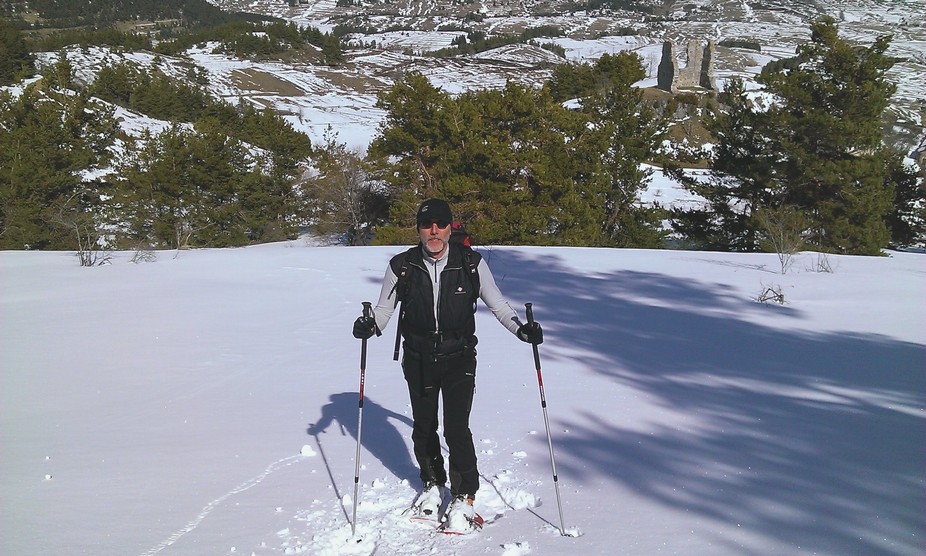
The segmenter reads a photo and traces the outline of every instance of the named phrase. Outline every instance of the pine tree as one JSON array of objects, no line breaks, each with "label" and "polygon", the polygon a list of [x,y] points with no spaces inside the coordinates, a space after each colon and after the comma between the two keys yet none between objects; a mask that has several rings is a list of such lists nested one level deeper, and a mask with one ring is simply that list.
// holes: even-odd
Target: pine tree
[{"label": "pine tree", "polygon": [[821,249],[845,253],[876,254],[888,243],[890,237],[883,219],[890,212],[893,200],[893,187],[885,182],[885,162],[881,138],[881,118],[896,87],[884,75],[893,65],[893,59],[885,54],[890,42],[890,36],[879,37],[871,47],[857,47],[839,37],[835,22],[829,17],[812,24],[811,41],[798,49],[799,68],[791,71],[765,72],[758,79],[771,93],[783,99],[783,104],[775,106],[768,112],[778,136],[777,145],[785,161],[778,170],[784,186],[784,203],[805,208],[811,220],[809,243]]},{"label": "pine tree", "polygon": [[35,69],[34,58],[21,32],[12,26],[7,20],[0,18],[0,86],[10,85],[34,73]]},{"label": "pine tree", "polygon": [[[7,93],[0,96],[0,148],[0,249],[74,249],[72,230],[66,222],[95,222],[95,210],[100,200],[99,182],[82,180],[81,173],[96,171],[106,164],[117,127],[111,112],[96,103],[85,93],[62,92],[39,83],[29,87],[16,99]],[[75,213],[88,214],[87,218],[59,218],[63,210]],[[70,76],[59,74],[63,82],[70,82]]]},{"label": "pine tree", "polygon": [[532,244],[592,244],[598,242],[601,211],[590,204],[591,197],[583,195],[587,159],[576,151],[583,144],[576,140],[585,130],[583,116],[553,101],[548,89],[533,89],[510,83],[501,91],[480,91],[461,96],[459,101],[468,111],[479,113],[478,137],[469,141],[465,165],[455,173],[470,175],[477,190],[474,194],[461,191],[458,195],[463,204],[479,201],[470,230],[484,242]]},{"label": "pine tree", "polygon": [[926,171],[919,168],[913,162],[905,163],[902,156],[898,153],[892,153],[887,159],[887,182],[894,185],[895,198],[892,211],[886,216],[886,223],[891,233],[891,244],[897,246],[923,245],[926,241]]},{"label": "pine tree", "polygon": [[549,86],[537,89],[509,82],[503,89],[471,91],[452,97],[431,86],[421,74],[412,74],[380,98],[380,107],[388,111],[379,136],[372,141],[370,154],[380,161],[378,175],[388,184],[391,203],[390,225],[377,230],[376,241],[385,243],[415,241],[411,221],[418,203],[426,197],[439,195],[449,200],[474,237],[482,243],[502,243],[564,245],[620,245],[628,243],[656,246],[660,243],[655,212],[638,206],[639,194],[647,174],[639,169],[640,163],[652,154],[658,142],[660,122],[631,85],[643,74],[638,57],[619,57],[599,69],[609,76],[605,86],[589,91],[583,109],[569,109],[555,99]]},{"label": "pine tree", "polygon": [[126,234],[132,243],[179,249],[186,246],[193,227],[188,218],[188,198],[185,193],[186,185],[189,181],[185,175],[190,161],[186,153],[188,136],[177,124],[156,135],[145,132],[139,142],[130,152],[119,171],[121,179],[118,202],[123,208],[124,218],[128,227]]},{"label": "pine tree", "polygon": [[371,142],[368,155],[375,166],[375,178],[383,182],[386,194],[391,200],[389,215],[390,225],[376,230],[376,243],[405,243],[414,241],[414,216],[418,203],[425,198],[438,195],[437,175],[442,159],[438,147],[443,141],[447,129],[444,108],[450,101],[450,96],[432,86],[426,77],[416,72],[406,75],[389,90],[379,95],[376,106],[387,111],[377,136]]},{"label": "pine tree", "polygon": [[719,144],[714,160],[716,179],[710,183],[689,187],[709,200],[711,210],[678,215],[677,229],[686,233],[701,246],[752,251],[761,247],[756,238],[760,227],[753,217],[758,210],[794,207],[804,212],[808,225],[805,234],[809,246],[824,251],[874,255],[889,242],[889,235],[885,221],[894,200],[894,186],[886,179],[887,153],[881,143],[880,119],[895,88],[884,75],[894,62],[885,54],[891,37],[879,37],[870,47],[858,47],[839,37],[834,20],[825,18],[811,25],[811,41],[799,47],[795,64],[767,66],[757,80],[774,99],[768,108],[752,106],[741,84],[734,83],[728,94],[729,109],[712,120],[708,128],[718,136]]},{"label": "pine tree", "polygon": [[775,201],[783,189],[783,184],[776,178],[775,166],[779,159],[777,148],[771,139],[765,106],[757,106],[747,93],[744,82],[739,78],[732,78],[721,97],[726,109],[709,116],[706,123],[716,139],[712,163],[712,178],[710,182],[686,181],[680,174],[675,176],[691,191],[707,200],[707,207],[674,212],[674,228],[697,248],[729,251],[754,251],[760,248],[760,225],[755,219],[756,212],[763,208],[774,208],[780,203]]},{"label": "pine tree", "polygon": [[641,168],[641,163],[652,159],[663,135],[664,121],[643,99],[642,91],[632,85],[644,75],[637,59],[636,72],[622,64],[612,72],[608,87],[592,95],[582,103],[589,122],[589,158],[600,157],[601,166],[596,175],[600,175],[600,187],[588,192],[597,194],[605,216],[601,227],[601,244],[608,246],[639,247],[661,247],[663,242],[662,233],[658,231],[660,218],[658,209],[640,207],[640,195],[652,171]]}]

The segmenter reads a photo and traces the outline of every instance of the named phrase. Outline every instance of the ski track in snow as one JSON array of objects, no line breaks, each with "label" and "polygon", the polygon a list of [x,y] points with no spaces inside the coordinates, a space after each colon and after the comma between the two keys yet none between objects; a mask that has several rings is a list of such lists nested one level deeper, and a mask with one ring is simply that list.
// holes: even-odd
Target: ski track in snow
[{"label": "ski track in snow", "polygon": [[242,483],[227,493],[207,504],[197,516],[184,527],[142,555],[143,556],[153,556],[172,545],[185,535],[196,529],[205,518],[216,508],[229,498],[248,490],[257,485],[274,472],[290,465],[304,457],[302,454],[283,458],[271,464],[260,474]]},{"label": "ski track in snow", "polygon": [[[405,512],[418,493],[408,480],[393,477],[389,479],[377,478],[362,484],[359,492],[356,532],[352,532],[349,516],[353,507],[353,498],[347,493],[339,500],[315,500],[306,508],[298,510],[294,517],[299,526],[285,528],[276,532],[283,555],[309,554],[321,556],[390,554],[396,556],[422,554],[456,554],[455,548],[464,547],[469,537],[440,535],[432,524],[411,521]],[[529,488],[541,483],[527,479],[515,480],[515,471],[504,469],[490,478],[483,474],[477,497],[477,509],[484,518],[486,529],[510,511],[531,510],[541,505],[541,501]],[[230,498],[258,485],[273,473],[318,453],[307,444],[298,455],[285,457],[268,465],[263,472],[237,486],[225,494],[210,502],[185,526],[146,552],[141,556],[155,556],[195,530],[212,512]],[[529,543],[511,541],[500,545],[503,556],[519,556],[531,553]],[[494,440],[483,439],[477,442],[484,457],[498,454]],[[516,463],[528,454],[513,447],[521,441],[516,439],[505,450]],[[557,527],[538,516],[548,531],[559,534]],[[581,536],[578,530],[567,531],[568,536]],[[450,501],[446,493],[442,512]]]}]

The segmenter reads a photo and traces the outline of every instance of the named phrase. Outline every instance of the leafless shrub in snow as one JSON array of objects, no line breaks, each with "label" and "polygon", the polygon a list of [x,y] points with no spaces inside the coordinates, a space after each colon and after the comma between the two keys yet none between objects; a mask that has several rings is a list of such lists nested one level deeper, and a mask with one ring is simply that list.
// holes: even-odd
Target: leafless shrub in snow
[{"label": "leafless shrub in snow", "polygon": [[775,252],[778,256],[780,263],[781,274],[785,274],[793,264],[795,255],[801,250],[804,244],[803,234],[806,227],[806,219],[799,209],[795,207],[786,206],[774,209],[761,209],[755,212],[755,216],[762,230],[762,236],[765,247]]},{"label": "leafless shrub in snow", "polygon": [[783,293],[780,285],[764,285],[763,283],[761,292],[754,298],[755,301],[766,304],[773,302],[782,305],[786,304],[787,302]]},{"label": "leafless shrub in snow", "polygon": [[80,206],[77,201],[78,192],[67,199],[55,203],[45,211],[50,222],[55,226],[68,232],[76,242],[76,252],[80,266],[87,267],[108,264],[112,256],[107,252],[108,242],[102,227],[98,224],[97,217],[94,213]]},{"label": "leafless shrub in snow", "polygon": [[808,270],[819,273],[834,273],[835,269],[830,260],[829,259],[827,254],[820,253],[815,256],[814,265],[810,268]]},{"label": "leafless shrub in snow", "polygon": [[132,258],[129,260],[133,263],[153,262],[157,260],[157,255],[149,245],[143,244],[139,244],[133,252]]}]

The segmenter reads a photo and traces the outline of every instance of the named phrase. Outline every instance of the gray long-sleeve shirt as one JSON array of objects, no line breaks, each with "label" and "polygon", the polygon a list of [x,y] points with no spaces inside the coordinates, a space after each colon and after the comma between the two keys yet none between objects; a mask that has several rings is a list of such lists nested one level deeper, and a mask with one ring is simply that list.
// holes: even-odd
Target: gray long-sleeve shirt
[{"label": "gray long-sleeve shirt", "polygon": [[[480,287],[479,296],[485,304],[493,313],[497,320],[511,332],[515,335],[521,324],[516,313],[502,295],[485,260],[481,259],[477,267]],[[388,264],[378,301],[374,309],[374,314],[377,326],[380,330],[384,330],[395,310],[394,288],[399,278]],[[449,248],[439,260],[432,259],[426,252],[423,258],[433,285],[432,289],[434,297],[435,322],[439,322],[436,314],[441,272],[446,266],[449,252]]]}]

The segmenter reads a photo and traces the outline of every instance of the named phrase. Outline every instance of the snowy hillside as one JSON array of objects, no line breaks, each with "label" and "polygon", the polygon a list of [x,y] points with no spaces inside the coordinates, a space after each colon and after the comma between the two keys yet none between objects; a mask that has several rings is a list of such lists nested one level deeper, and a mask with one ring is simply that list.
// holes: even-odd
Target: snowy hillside
[{"label": "snowy hillside", "polygon": [[[529,301],[547,334],[540,351],[567,532],[562,537],[531,349],[504,330],[484,307],[478,312],[479,364],[473,426],[483,479],[476,508],[491,521],[477,536],[447,537],[406,521],[400,513],[415,497],[416,473],[410,453],[410,411],[401,371],[391,357],[394,323],[371,342],[366,375],[357,536],[351,537],[350,516],[357,428],[360,344],[349,332],[363,301],[374,299],[389,256],[399,248],[311,247],[301,241],[236,249],[159,252],[155,262],[133,264],[120,252],[107,267],[81,268],[68,252],[0,252],[0,493],[4,514],[0,554],[136,555],[411,554],[471,555],[678,554],[918,555],[926,552],[923,436],[926,431],[926,257],[902,252],[878,258],[800,254],[791,272],[780,275],[776,255],[568,248],[482,248],[503,291],[521,314]],[[753,299],[766,287],[780,287],[787,304],[761,304]]]},{"label": "snowy hillside", "polygon": [[[273,107],[319,145],[328,126],[338,133],[338,140],[358,149],[365,149],[385,114],[375,107],[376,94],[389,88],[403,71],[420,71],[435,85],[451,93],[503,86],[509,80],[528,85],[537,85],[550,77],[552,64],[563,59],[537,46],[504,47],[472,56],[433,58],[427,52],[447,47],[465,31],[441,30],[470,28],[490,33],[518,33],[529,27],[552,25],[564,31],[562,37],[537,39],[538,43],[554,43],[564,49],[567,61],[592,61],[604,54],[631,51],[639,55],[649,76],[638,85],[654,87],[664,40],[676,40],[681,57],[687,40],[745,40],[761,44],[761,52],[739,48],[717,47],[716,71],[720,88],[733,75],[750,80],[769,62],[794,55],[796,46],[809,40],[809,22],[824,14],[835,16],[843,36],[869,46],[878,35],[893,34],[890,53],[899,60],[888,76],[899,85],[890,110],[896,123],[890,140],[900,142],[905,149],[926,148],[926,137],[921,112],[926,79],[926,24],[911,14],[926,12],[926,0],[899,2],[882,0],[805,2],[702,0],[672,4],[665,16],[650,19],[631,12],[564,12],[551,16],[548,2],[483,2],[477,7],[484,18],[481,22],[463,20],[478,4],[409,1],[384,3],[367,2],[339,8],[334,0],[302,0],[291,8],[282,0],[214,0],[217,6],[275,16],[330,32],[339,23],[383,30],[377,33],[348,35],[353,48],[345,53],[345,63],[337,68],[300,63],[243,60],[212,53],[212,44],[194,49],[181,58],[74,48],[67,52],[81,82],[89,82],[104,63],[112,64],[125,59],[146,68],[155,64],[163,71],[179,78],[201,72],[207,76],[210,92],[234,104],[243,99],[262,107]],[[45,63],[57,61],[58,53],[47,53],[39,58]]]},{"label": "snowy hillside", "polygon": [[[346,109],[346,100],[335,100],[344,92],[347,99],[360,98],[375,92],[385,76],[413,69],[428,75],[432,83],[449,91],[499,86],[509,79],[522,83],[540,83],[549,76],[549,64],[527,49],[506,50],[490,55],[435,59],[422,54],[449,46],[452,40],[466,31],[441,31],[449,28],[478,30],[491,34],[517,34],[530,27],[553,26],[565,33],[560,38],[538,39],[539,43],[553,42],[565,48],[567,60],[595,60],[603,54],[629,50],[642,56],[650,80],[641,85],[654,86],[663,42],[669,38],[677,42],[681,56],[687,40],[746,40],[761,45],[761,53],[739,48],[718,47],[716,69],[720,88],[731,75],[751,79],[767,62],[795,55],[795,47],[809,40],[809,23],[824,15],[835,17],[842,36],[869,46],[878,35],[893,35],[890,52],[898,61],[888,76],[899,85],[891,109],[896,119],[895,135],[904,145],[926,147],[922,109],[926,81],[926,1],[920,0],[761,0],[691,0],[638,2],[655,7],[654,15],[618,10],[576,11],[577,3],[570,0],[542,0],[462,2],[435,0],[362,1],[340,6],[333,0],[299,0],[291,7],[281,0],[209,0],[219,7],[274,16],[329,31],[339,24],[382,30],[378,33],[349,35],[354,45],[377,44],[377,50],[349,52],[350,63],[334,72],[307,67],[299,70],[317,74],[326,81],[331,93],[321,104],[318,100],[289,98],[269,99],[285,107],[296,105],[298,113],[319,136],[322,130],[311,116],[335,113],[347,119],[352,110],[326,110],[321,106],[331,101]],[[341,138],[359,146],[367,144],[353,132],[359,122],[334,120],[347,126]],[[243,88],[240,95],[261,95]],[[397,27],[405,31],[386,31]]]}]

